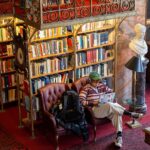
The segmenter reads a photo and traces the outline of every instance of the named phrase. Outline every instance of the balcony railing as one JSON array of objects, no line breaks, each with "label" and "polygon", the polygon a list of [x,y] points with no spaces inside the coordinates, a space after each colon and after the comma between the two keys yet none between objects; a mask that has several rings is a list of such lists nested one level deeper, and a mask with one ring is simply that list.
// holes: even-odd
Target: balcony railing
[{"label": "balcony railing", "polygon": [[43,3],[42,1],[42,11],[41,9],[43,16],[43,23],[48,23],[60,21],[76,19],[80,18],[91,17],[95,16],[102,15],[112,14],[119,13],[127,11],[131,11],[134,10],[135,6],[135,0],[94,0],[80,0],[76,1],[72,0],[73,1],[67,1],[67,2],[63,4],[51,3]]},{"label": "balcony railing", "polygon": [[20,14],[27,20],[38,25],[46,25],[59,23],[62,24],[69,21],[74,23],[76,19],[79,22],[84,20],[82,19],[93,19],[97,17],[105,16],[110,15],[114,15],[127,12],[133,12],[135,9],[135,0],[35,0],[33,1],[28,1],[28,3],[25,3],[25,8],[21,7],[20,7],[18,3],[15,7],[15,13],[19,15]]}]

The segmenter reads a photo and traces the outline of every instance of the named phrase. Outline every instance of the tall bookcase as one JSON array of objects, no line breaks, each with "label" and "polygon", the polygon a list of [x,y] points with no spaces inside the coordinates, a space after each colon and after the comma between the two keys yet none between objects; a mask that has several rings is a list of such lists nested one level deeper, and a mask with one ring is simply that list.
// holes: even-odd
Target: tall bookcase
[{"label": "tall bookcase", "polygon": [[37,30],[31,27],[28,28],[28,33],[27,31],[28,39],[28,52],[27,57],[28,55],[27,74],[28,74],[25,80],[24,81],[24,100],[25,108],[27,112],[27,116],[25,118],[21,119],[21,122],[26,126],[30,126],[31,124],[32,134],[33,138],[34,136],[34,128],[33,124],[40,122],[39,102],[39,100],[37,96],[37,90],[48,83],[61,82],[68,82],[68,78],[74,80],[74,64],[70,63],[73,58],[74,54],[74,37],[72,30],[74,29],[69,26],[70,27],[61,27],[42,30]]},{"label": "tall bookcase", "polygon": [[[16,92],[17,84],[16,76],[15,63],[15,47],[14,40],[11,33],[10,34],[9,28],[10,26],[14,28],[16,32],[16,34],[21,34],[21,22],[19,22],[19,20],[12,17],[2,17],[4,18],[0,18],[0,100],[1,110],[3,110],[3,104],[12,102],[17,100],[17,90]],[[18,84],[22,84],[23,78],[24,75],[19,75],[19,79],[20,83]]]},{"label": "tall bookcase", "polygon": [[116,20],[107,20],[105,21],[101,21],[82,24],[72,26],[52,28],[48,29],[41,30],[37,30],[29,26],[28,33],[28,74],[24,84],[25,101],[24,102],[27,113],[26,118],[21,118],[21,122],[26,126],[31,126],[32,135],[34,138],[34,124],[41,122],[40,109],[39,100],[37,96],[37,90],[41,87],[49,83],[61,82],[68,83],[76,80],[83,76],[87,75],[92,71],[98,71],[101,75],[104,82],[110,86],[115,90],[116,50]]},{"label": "tall bookcase", "polygon": [[[83,76],[87,76],[91,71],[95,71],[99,72],[104,81],[112,85],[112,81],[114,84],[115,64],[115,52],[116,54],[115,47],[115,42],[116,44],[115,37],[115,20],[105,20],[107,21],[103,21],[88,23],[80,26],[80,27],[75,38],[76,38],[76,48],[75,53],[76,51],[75,58],[75,71],[76,79],[77,79]],[[112,78],[113,76],[113,81],[112,79],[110,83],[110,78]]]}]

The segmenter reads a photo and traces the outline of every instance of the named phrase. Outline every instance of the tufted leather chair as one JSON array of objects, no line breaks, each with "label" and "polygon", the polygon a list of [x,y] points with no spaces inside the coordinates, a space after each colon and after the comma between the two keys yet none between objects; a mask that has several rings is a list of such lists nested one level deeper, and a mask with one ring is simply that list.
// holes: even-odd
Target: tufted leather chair
[{"label": "tufted leather chair", "polygon": [[54,140],[56,150],[60,149],[59,148],[58,142],[59,136],[66,134],[66,132],[64,128],[60,126],[56,123],[55,117],[51,112],[51,108],[61,100],[61,97],[64,92],[69,89],[68,85],[63,83],[51,83],[39,89],[39,92],[40,96],[42,105],[43,115],[44,120],[50,129],[51,131],[52,137]]},{"label": "tufted leather chair", "polygon": [[[107,122],[110,122],[110,120],[106,118],[96,118],[95,119],[94,114],[92,110],[92,107],[88,106],[85,106],[85,109],[86,119],[90,125],[91,124],[93,126],[94,134],[94,140],[96,143],[96,133],[97,127],[95,127],[99,124],[103,124]],[[83,77],[75,81],[72,85],[72,89],[74,89],[77,93],[81,93],[80,92],[85,85],[91,82],[90,81],[90,80],[88,76],[84,76],[86,77]]]}]

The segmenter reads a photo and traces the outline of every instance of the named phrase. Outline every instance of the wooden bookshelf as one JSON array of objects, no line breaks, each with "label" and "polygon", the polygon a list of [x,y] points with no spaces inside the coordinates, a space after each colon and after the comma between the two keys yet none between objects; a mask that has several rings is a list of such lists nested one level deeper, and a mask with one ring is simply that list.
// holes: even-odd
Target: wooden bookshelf
[{"label": "wooden bookshelf", "polygon": [[51,54],[38,57],[33,58],[29,58],[31,62],[32,61],[39,60],[49,58],[61,56],[67,55],[75,52],[72,50],[68,50],[68,52],[64,52],[56,54]]},{"label": "wooden bookshelf", "polygon": [[108,62],[109,61],[113,61],[114,59],[114,57],[111,57],[111,58],[100,61],[93,63],[86,64],[79,66],[76,67],[76,69],[78,69],[90,66],[96,65],[102,63]]},{"label": "wooden bookshelf", "polygon": [[45,74],[41,74],[37,76],[32,76],[31,79],[39,78],[42,77],[46,76],[53,75],[61,73],[66,72],[73,70],[73,68],[71,66],[70,68],[62,70],[56,71],[58,72],[53,72]]},{"label": "wooden bookshelf", "polygon": [[[38,99],[38,94],[37,92],[40,87],[44,86],[49,83],[62,82],[68,83],[69,78],[73,81],[79,79],[77,74],[78,70],[85,71],[89,66],[93,70],[97,71],[96,68],[100,70],[102,65],[109,66],[110,62],[112,67],[108,68],[105,67],[106,74],[102,73],[102,79],[107,80],[107,79],[112,80],[113,84],[115,83],[115,71],[116,51],[115,47],[116,43],[115,38],[115,29],[116,27],[115,20],[101,21],[103,22],[91,23],[92,27],[87,30],[83,32],[82,27],[85,25],[75,25],[71,27],[72,31],[68,31],[65,29],[59,28],[59,31],[63,30],[65,31],[63,35],[56,35],[45,37],[50,32],[51,34],[58,30],[52,28],[48,29],[40,30],[35,30],[35,32],[31,32],[28,35],[28,55],[27,53],[28,59],[28,78],[26,79],[26,83],[27,87],[21,87],[25,94],[25,99],[24,106],[25,108],[28,102],[28,106],[27,117],[21,119],[23,124],[24,125],[30,127],[32,132],[32,136],[34,137],[34,126],[41,118],[36,117],[36,113],[40,113],[40,107],[39,109],[40,104],[36,103],[38,110],[35,110],[34,101]],[[78,48],[78,44],[77,36],[85,36],[91,34],[98,34],[100,37],[101,35],[99,34],[107,32],[106,41],[102,40],[98,42],[93,46],[84,48]],[[77,58],[80,53],[86,53],[84,57],[87,57],[87,53],[92,52],[97,49],[97,54],[104,58],[99,58],[93,62],[88,63],[86,60],[85,64],[78,65],[78,61]],[[61,47],[57,46],[62,42],[61,39],[65,39],[63,44],[65,45],[64,49],[60,49]],[[51,67],[55,67],[58,69],[54,69],[48,71],[48,64]],[[65,63],[67,63],[65,68],[61,69],[61,65]],[[106,55],[108,51],[113,53],[109,56]],[[82,76],[88,75],[91,72],[87,72],[87,74],[83,74]],[[54,60],[54,64],[50,64],[48,63]],[[88,42],[92,45],[93,44],[91,39],[91,41]],[[99,51],[99,49],[103,49],[103,52]],[[38,39],[39,36],[44,37]],[[64,62],[59,63],[63,59]],[[35,29],[31,28],[30,31]],[[58,48],[59,50],[53,51]],[[82,41],[85,43],[88,41]],[[42,68],[45,70],[39,70]],[[91,55],[91,60],[93,59]],[[55,47],[55,49],[52,48]],[[84,59],[87,60],[87,58]],[[96,26],[99,25],[101,26]]]},{"label": "wooden bookshelf", "polygon": [[[27,118],[23,118],[22,121],[23,125],[29,128],[31,128],[31,119]],[[41,120],[38,120],[34,121],[34,126],[36,126],[43,123],[43,122],[42,118]]]},{"label": "wooden bookshelf", "polygon": [[113,25],[105,24],[107,25],[100,27],[102,28],[98,28],[91,30],[81,32],[80,30],[78,33],[78,35],[91,33],[96,32],[101,32],[107,30],[114,29],[116,27]]},{"label": "wooden bookshelf", "polygon": [[6,40],[4,41],[0,41],[0,44],[13,42],[13,40]]},{"label": "wooden bookshelf", "polygon": [[[14,31],[15,29],[15,22],[17,25],[17,23],[14,17],[0,17],[0,22],[2,22],[2,24],[0,27],[0,35],[1,33],[0,40],[0,80],[1,78],[0,87],[0,100],[1,110],[3,110],[3,105],[5,102],[5,106],[6,105],[14,101],[17,101],[17,94],[16,90],[17,88],[16,77],[15,60],[15,46],[14,39],[12,39],[10,31],[9,32],[8,27],[14,27]],[[3,30],[4,28],[4,32]]]},{"label": "wooden bookshelf", "polygon": [[39,42],[52,40],[55,39],[59,39],[64,38],[69,36],[73,36],[71,32],[70,34],[62,35],[60,35],[52,37],[46,38],[42,38],[34,40],[33,39],[31,43],[35,43]]},{"label": "wooden bookshelf", "polygon": [[76,51],[78,52],[87,51],[93,49],[95,49],[103,47],[110,46],[115,44],[115,42],[110,42],[106,44],[101,44],[101,45],[88,48],[80,49]]}]

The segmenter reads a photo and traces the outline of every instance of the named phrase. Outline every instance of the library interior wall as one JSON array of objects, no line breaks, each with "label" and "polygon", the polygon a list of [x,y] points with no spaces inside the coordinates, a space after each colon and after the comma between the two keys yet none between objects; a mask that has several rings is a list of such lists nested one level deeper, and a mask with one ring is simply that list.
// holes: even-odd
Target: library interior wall
[{"label": "library interior wall", "polygon": [[[146,0],[136,0],[136,4],[135,9],[138,15],[130,17],[126,17],[124,21],[121,24],[118,33],[118,45],[117,64],[117,71],[116,76],[117,74],[116,81],[116,90],[118,95],[118,99],[121,103],[123,99],[131,98],[132,86],[132,72],[130,71],[124,66],[125,64],[134,54],[129,48],[129,43],[134,36],[134,26],[138,23],[145,24],[145,16]],[[130,94],[130,98],[129,96]]]}]

